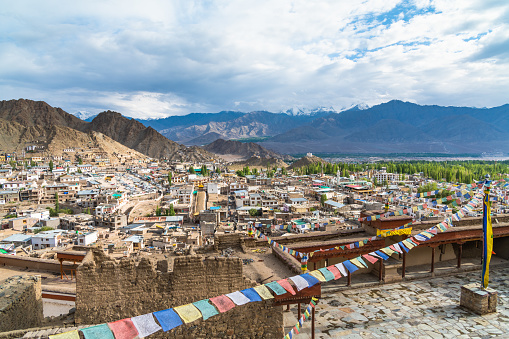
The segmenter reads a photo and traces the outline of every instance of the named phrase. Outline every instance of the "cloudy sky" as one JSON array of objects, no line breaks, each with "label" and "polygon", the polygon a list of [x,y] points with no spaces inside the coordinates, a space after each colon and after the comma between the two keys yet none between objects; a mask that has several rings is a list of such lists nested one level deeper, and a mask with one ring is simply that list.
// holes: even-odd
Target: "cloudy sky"
[{"label": "cloudy sky", "polygon": [[119,111],[127,116],[153,118],[197,112],[217,112],[223,110],[253,111],[262,109],[277,112],[293,107],[307,109],[323,106],[339,110],[357,104],[372,105],[396,99],[422,104],[491,107],[509,103],[509,2],[505,0],[424,0],[405,1],[389,0],[295,0],[238,0],[84,1],[5,1],[0,8],[0,100],[24,98],[44,101],[72,113],[81,112],[96,113],[108,109]]}]

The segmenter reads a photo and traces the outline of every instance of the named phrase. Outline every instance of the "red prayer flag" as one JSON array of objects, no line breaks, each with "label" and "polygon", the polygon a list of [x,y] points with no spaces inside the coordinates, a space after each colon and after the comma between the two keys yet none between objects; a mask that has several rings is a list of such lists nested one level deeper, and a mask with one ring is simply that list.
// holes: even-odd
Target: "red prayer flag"
[{"label": "red prayer flag", "polygon": [[108,326],[114,334],[115,338],[122,339],[132,339],[138,336],[138,332],[136,328],[130,318],[126,319],[124,319],[109,323],[108,322]]},{"label": "red prayer flag", "polygon": [[232,300],[225,296],[226,295],[223,295],[208,299],[217,307],[217,308],[221,313],[225,312],[235,307],[235,305]]},{"label": "red prayer flag", "polygon": [[334,275],[334,279],[336,280],[340,278],[341,278],[341,274],[339,270],[335,265],[332,265],[327,267],[327,269]]},{"label": "red prayer flag", "polygon": [[288,280],[285,279],[277,281],[277,283],[281,286],[287,291],[293,295],[297,294],[296,293],[293,288],[291,284],[290,284]]},{"label": "red prayer flag", "polygon": [[363,257],[367,260],[372,264],[376,263],[378,260],[378,258],[376,258],[368,254],[363,255],[361,256]]}]

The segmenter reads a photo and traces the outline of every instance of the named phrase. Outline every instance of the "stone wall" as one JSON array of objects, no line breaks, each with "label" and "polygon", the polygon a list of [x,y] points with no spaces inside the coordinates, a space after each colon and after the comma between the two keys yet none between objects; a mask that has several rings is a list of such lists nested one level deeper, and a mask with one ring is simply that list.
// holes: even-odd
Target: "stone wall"
[{"label": "stone wall", "polygon": [[241,238],[241,234],[239,233],[219,234],[217,232],[214,236],[214,244],[215,250],[219,250],[220,251],[229,248],[241,248],[242,246]]},{"label": "stone wall", "polygon": [[[167,261],[159,261],[156,265],[145,257],[136,265],[132,259],[124,259],[117,263],[98,250],[94,250],[87,255],[77,271],[77,293],[75,318],[76,324],[98,324],[161,310],[255,286],[253,282],[245,278],[242,271],[242,261],[238,258],[188,256],[175,258],[173,265],[173,272],[167,272]],[[271,301],[263,301],[237,307],[227,312],[213,317],[205,321],[201,320],[179,327],[167,333],[160,332],[150,337],[157,338],[270,338],[283,337],[283,315],[281,306],[275,307]]]},{"label": "stone wall", "polygon": [[41,276],[14,276],[0,282],[0,332],[10,331],[15,330],[34,327],[41,326],[43,319],[43,310],[41,284]]}]

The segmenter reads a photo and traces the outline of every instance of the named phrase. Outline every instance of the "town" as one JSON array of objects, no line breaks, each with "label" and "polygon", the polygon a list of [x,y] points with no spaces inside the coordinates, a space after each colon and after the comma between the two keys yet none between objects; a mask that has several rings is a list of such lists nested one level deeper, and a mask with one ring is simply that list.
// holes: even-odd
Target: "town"
[{"label": "town", "polygon": [[[182,265],[206,265],[209,256],[241,261],[237,277],[259,284],[286,278],[291,275],[324,268],[408,238],[450,217],[455,227],[420,245],[410,253],[400,250],[375,264],[375,259],[353,275],[348,271],[342,272],[345,279],[338,288],[349,288],[355,284],[388,283],[474,270],[480,267],[482,205],[470,208],[479,183],[462,184],[433,179],[422,173],[403,174],[387,171],[387,167],[354,165],[359,171],[338,170],[335,174],[326,174],[335,168],[309,153],[303,159],[315,169],[316,174],[303,174],[307,168],[294,166],[248,168],[218,160],[205,163],[176,162],[119,155],[113,162],[92,150],[67,148],[64,156],[53,157],[6,154],[1,157],[0,201],[2,214],[0,237],[0,261],[3,279],[21,274],[42,275],[43,312],[31,325],[25,321],[22,327],[55,326],[91,324],[131,315],[127,307],[108,313],[107,298],[118,298],[110,294],[100,307],[96,298],[87,301],[102,284],[89,281],[86,261],[112,260],[114,266],[129,261],[137,271],[145,260],[157,261],[157,271],[178,273]],[[505,245],[509,235],[506,180],[498,180],[492,187],[492,206],[495,239],[493,265],[505,265],[509,256]],[[274,326],[277,330],[262,334],[270,336],[286,325],[282,314]],[[12,320],[2,331],[19,329]],[[305,261],[295,252],[308,253]],[[299,299],[280,305],[299,304]],[[52,299],[71,300],[60,304]],[[182,298],[174,296],[175,307]],[[152,311],[149,304],[142,310]],[[132,271],[125,276],[138,276]],[[461,209],[469,213],[458,214]]]}]

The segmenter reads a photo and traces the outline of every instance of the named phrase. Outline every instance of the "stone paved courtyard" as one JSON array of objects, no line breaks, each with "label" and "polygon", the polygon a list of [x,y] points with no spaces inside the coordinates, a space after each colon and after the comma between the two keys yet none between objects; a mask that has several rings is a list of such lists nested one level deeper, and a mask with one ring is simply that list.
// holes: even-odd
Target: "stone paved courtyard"
[{"label": "stone paved courtyard", "polygon": [[[480,271],[467,272],[450,276],[353,289],[330,293],[324,292],[316,310],[315,338],[474,338],[509,337],[509,267],[495,267],[490,272],[490,287],[499,292],[498,313],[480,316],[459,307],[460,287],[468,283],[480,281]],[[297,306],[285,313],[285,325],[292,326],[296,323]],[[301,334],[294,337],[298,339],[310,338],[311,321],[307,321]]]}]

